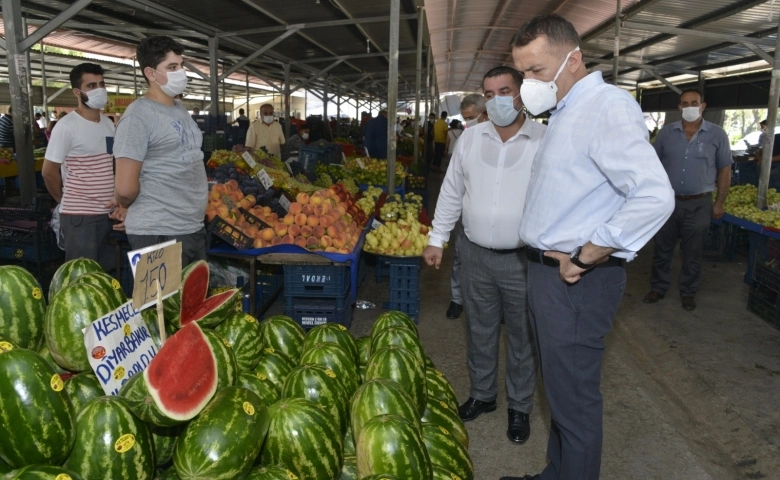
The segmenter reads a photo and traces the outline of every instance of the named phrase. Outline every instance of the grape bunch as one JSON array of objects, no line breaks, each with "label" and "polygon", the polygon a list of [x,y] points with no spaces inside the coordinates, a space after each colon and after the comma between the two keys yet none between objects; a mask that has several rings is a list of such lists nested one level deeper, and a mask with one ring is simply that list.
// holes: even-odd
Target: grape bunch
[{"label": "grape bunch", "polygon": [[257,178],[245,174],[238,170],[234,164],[228,163],[217,166],[214,171],[214,179],[220,183],[224,183],[230,180],[237,180],[239,188],[244,195],[252,195],[258,198],[262,196],[266,193],[265,189]]},{"label": "grape bunch", "polygon": [[293,161],[289,163],[289,164],[292,171],[292,177],[296,177],[300,174],[305,173],[305,170],[302,164],[298,161]]}]

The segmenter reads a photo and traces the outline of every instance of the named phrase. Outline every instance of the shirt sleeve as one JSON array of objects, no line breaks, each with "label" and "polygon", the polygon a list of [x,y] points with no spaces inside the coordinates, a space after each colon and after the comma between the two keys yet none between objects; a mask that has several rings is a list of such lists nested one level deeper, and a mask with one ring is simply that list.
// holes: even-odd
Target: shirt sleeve
[{"label": "shirt sleeve", "polygon": [[142,162],[145,160],[149,143],[151,132],[147,124],[139,116],[131,114],[123,116],[117,126],[114,141],[114,156],[117,158],[127,158]]},{"label": "shirt sleeve", "polygon": [[724,132],[721,128],[718,136],[716,165],[719,170],[725,167],[727,167],[734,163],[733,161],[731,149],[728,137],[725,131]]},{"label": "shirt sleeve", "polygon": [[282,129],[280,124],[277,123],[278,127],[279,143],[280,145],[284,145],[286,141],[284,135],[283,129]]},{"label": "shirt sleeve", "polygon": [[618,251],[613,255],[631,260],[636,254],[655,234],[670,216],[674,208],[674,194],[667,175],[650,143],[641,111],[632,98],[625,96],[604,103],[594,129],[590,151],[591,158],[614,188],[625,197],[625,203],[608,222],[598,225],[590,240],[594,245],[613,248]]},{"label": "shirt sleeve", "polygon": [[45,154],[45,159],[54,163],[63,164],[72,146],[72,140],[73,136],[69,128],[65,125],[60,124],[52,130],[50,139]]},{"label": "shirt sleeve", "polygon": [[463,199],[465,195],[465,184],[463,170],[463,142],[458,142],[449,167],[447,171],[441,188],[436,206],[434,219],[432,223],[432,229],[429,233],[429,245],[441,248],[449,240],[451,232],[461,216],[463,205]]},{"label": "shirt sleeve", "polygon": [[245,142],[245,147],[255,148],[255,137],[256,136],[255,131],[254,124],[250,124],[250,126],[247,132],[247,134]]}]

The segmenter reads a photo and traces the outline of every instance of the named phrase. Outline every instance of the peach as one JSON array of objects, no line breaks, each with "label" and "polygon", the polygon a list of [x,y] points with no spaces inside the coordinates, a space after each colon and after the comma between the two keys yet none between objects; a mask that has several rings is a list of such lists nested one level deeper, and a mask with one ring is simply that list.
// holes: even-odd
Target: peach
[{"label": "peach", "polygon": [[329,202],[324,202],[321,206],[323,210],[323,215],[327,215],[328,214],[332,211],[333,205]]},{"label": "peach", "polygon": [[302,213],[303,209],[303,205],[297,202],[292,202],[290,205],[289,209],[289,213],[295,215],[299,214],[297,213]]},{"label": "peach", "polygon": [[305,248],[306,246],[306,238],[302,236],[296,236],[294,240],[294,244],[300,247]]},{"label": "peach", "polygon": [[309,216],[307,219],[307,225],[311,227],[315,227],[319,225],[319,218],[316,216]]},{"label": "peach", "polygon": [[335,207],[337,212],[338,212],[339,216],[342,216],[346,214],[347,208],[342,204],[340,204]]},{"label": "peach", "polygon": [[282,237],[287,234],[287,232],[288,226],[285,224],[281,222],[277,222],[274,227],[274,231],[277,236]]},{"label": "peach", "polygon": [[352,238],[351,234],[344,232],[342,232],[339,236],[339,237],[343,242],[346,246],[347,245],[351,242],[351,238]]},{"label": "peach", "polygon": [[310,204],[308,204],[303,206],[303,213],[308,216],[310,216],[314,215],[314,206]]},{"label": "peach", "polygon": [[307,248],[312,249],[318,249],[319,247],[319,239],[315,237],[309,237],[307,240]]},{"label": "peach", "polygon": [[344,254],[350,254],[351,252],[351,250],[347,248],[343,247],[337,250],[337,253]]},{"label": "peach", "polygon": [[332,245],[333,241],[333,239],[329,236],[325,235],[320,238],[320,246],[325,249],[326,249]]},{"label": "peach", "polygon": [[325,248],[325,252],[330,253],[337,253],[337,249],[335,247],[331,246]]},{"label": "peach", "polygon": [[280,245],[282,242],[282,238],[284,237],[275,236],[271,242],[271,245],[273,246]]},{"label": "peach", "polygon": [[313,235],[318,238],[324,237],[326,232],[325,228],[320,225],[313,227]]},{"label": "peach", "polygon": [[264,243],[262,239],[255,239],[253,243],[253,248],[262,248],[264,247]]},{"label": "peach", "polygon": [[295,224],[288,226],[288,234],[294,237],[300,235],[301,229],[301,227],[296,224]]},{"label": "peach", "polygon": [[304,192],[300,192],[296,197],[296,201],[301,204],[305,205],[309,203],[310,199],[308,194]]},{"label": "peach", "polygon": [[295,216],[291,214],[288,214],[284,217],[283,222],[287,225],[291,225],[295,223]]},{"label": "peach", "polygon": [[267,206],[265,206],[261,208],[263,215],[265,215],[266,216],[271,214],[272,212],[272,211],[271,207]]},{"label": "peach", "polygon": [[318,217],[322,217],[324,215],[324,211],[322,207],[322,205],[318,205],[314,207],[314,215]]},{"label": "peach", "polygon": [[275,213],[273,213],[265,217],[265,219],[266,223],[270,223],[278,221],[279,218],[277,214]]},{"label": "peach", "polygon": [[329,215],[325,215],[319,218],[319,224],[325,228],[327,228],[331,226],[334,222],[335,221],[333,217]]},{"label": "peach", "polygon": [[301,213],[295,215],[295,223],[299,226],[303,226],[307,224],[307,218],[308,218],[305,214]]},{"label": "peach", "polygon": [[324,199],[321,193],[319,192],[315,192],[310,198],[310,204],[317,206],[322,204]]},{"label": "peach", "polygon": [[271,241],[275,235],[276,233],[274,229],[270,228],[266,228],[261,231],[261,238],[266,241]]},{"label": "peach", "polygon": [[332,245],[337,248],[341,248],[345,246],[346,243],[339,234],[338,236],[333,236],[333,238]]},{"label": "peach", "polygon": [[294,236],[290,234],[286,235],[281,239],[281,244],[294,244]]},{"label": "peach", "polygon": [[308,237],[312,236],[313,231],[312,227],[307,226],[303,226],[302,228],[301,226],[301,236],[308,238]]},{"label": "peach", "polygon": [[335,224],[330,226],[326,229],[326,233],[330,236],[335,239],[341,232],[341,231]]}]

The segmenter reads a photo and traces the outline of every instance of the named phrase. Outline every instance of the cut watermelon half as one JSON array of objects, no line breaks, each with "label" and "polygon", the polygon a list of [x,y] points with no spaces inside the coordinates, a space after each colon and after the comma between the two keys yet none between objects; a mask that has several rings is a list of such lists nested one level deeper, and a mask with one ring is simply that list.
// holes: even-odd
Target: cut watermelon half
[{"label": "cut watermelon half", "polygon": [[147,390],[162,415],[176,421],[187,421],[194,417],[206,406],[217,390],[218,374],[216,357],[207,339],[197,323],[190,323],[169,338],[143,373],[144,381]]},{"label": "cut watermelon half", "polygon": [[239,297],[239,289],[232,289],[207,298],[210,274],[208,263],[201,260],[189,266],[183,279],[180,291],[181,302],[179,315],[175,320],[175,327],[180,328],[196,321],[205,327],[214,327],[226,319],[234,310]]}]

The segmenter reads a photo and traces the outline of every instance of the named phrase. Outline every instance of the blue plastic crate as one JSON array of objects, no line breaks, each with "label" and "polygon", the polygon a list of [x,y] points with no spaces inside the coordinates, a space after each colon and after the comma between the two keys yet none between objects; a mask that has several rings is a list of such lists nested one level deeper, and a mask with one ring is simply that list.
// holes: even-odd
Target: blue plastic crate
[{"label": "blue plastic crate", "polygon": [[349,267],[329,265],[284,265],[284,283],[285,295],[292,297],[336,297],[345,296],[350,287],[350,276]]},{"label": "blue plastic crate", "polygon": [[290,308],[285,308],[285,314],[293,319],[303,328],[307,330],[319,325],[327,323],[337,323],[349,328],[351,327],[351,319],[352,309],[349,305],[344,308],[337,308],[336,303],[334,299],[326,299],[304,298]]},{"label": "blue plastic crate", "polygon": [[416,265],[419,269],[420,261],[420,257],[398,257],[384,256],[376,255],[375,278],[377,283],[381,283],[383,277],[389,277],[391,274],[391,265]]},{"label": "blue plastic crate", "polygon": [[401,258],[383,257],[389,260],[389,281],[390,285],[389,294],[389,301],[383,304],[383,308],[391,310],[397,310],[406,313],[416,321],[419,311],[419,285],[420,267],[421,261],[419,257],[409,258]]},{"label": "blue plastic crate", "polygon": [[257,280],[255,292],[257,303],[261,305],[279,292],[284,286],[284,275],[279,275],[270,274],[268,275],[257,275]]}]

